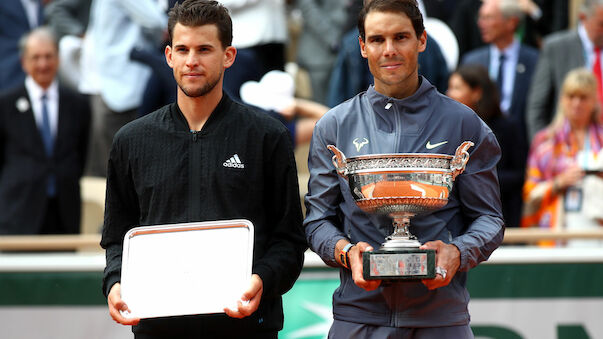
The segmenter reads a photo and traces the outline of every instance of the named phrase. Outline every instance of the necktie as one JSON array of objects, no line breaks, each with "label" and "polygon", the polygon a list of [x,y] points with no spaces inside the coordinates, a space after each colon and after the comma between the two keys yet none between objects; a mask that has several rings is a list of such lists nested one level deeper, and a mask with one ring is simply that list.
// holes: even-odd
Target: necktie
[{"label": "necktie", "polygon": [[52,147],[53,149],[52,140],[52,136],[51,132],[49,116],[47,104],[47,95],[43,94],[41,98],[42,117],[42,121],[41,132],[44,143],[46,154],[50,157],[52,154]]},{"label": "necktie", "polygon": [[600,48],[596,47],[595,48],[595,60],[593,66],[593,73],[597,79],[599,100],[603,102],[603,94],[602,81],[603,77],[601,67],[601,55],[600,57],[601,52]]},{"label": "necktie", "polygon": [[500,97],[501,102],[503,98],[503,89],[504,67],[505,55],[501,52],[499,59],[499,66],[498,70],[497,79],[496,80],[499,91]]},{"label": "necktie", "polygon": [[[47,96],[45,92],[41,98],[42,124],[41,129],[41,133],[44,144],[46,154],[50,158],[53,152],[53,140],[50,125],[50,121],[47,104]],[[47,194],[50,196],[54,196],[56,193],[56,180],[54,174],[50,174],[48,179],[47,188]]]}]

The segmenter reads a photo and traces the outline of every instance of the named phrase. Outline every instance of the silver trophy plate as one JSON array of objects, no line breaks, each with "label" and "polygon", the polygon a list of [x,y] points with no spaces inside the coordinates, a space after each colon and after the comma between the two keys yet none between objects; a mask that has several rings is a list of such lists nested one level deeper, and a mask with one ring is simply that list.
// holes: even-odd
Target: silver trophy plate
[{"label": "silver trophy plate", "polygon": [[125,235],[122,260],[121,290],[123,299],[131,311],[126,317],[147,318],[196,314],[222,313],[225,307],[236,309],[236,303],[249,286],[252,270],[254,232],[252,222],[243,219],[219,221],[188,223],[138,227],[132,229]]}]

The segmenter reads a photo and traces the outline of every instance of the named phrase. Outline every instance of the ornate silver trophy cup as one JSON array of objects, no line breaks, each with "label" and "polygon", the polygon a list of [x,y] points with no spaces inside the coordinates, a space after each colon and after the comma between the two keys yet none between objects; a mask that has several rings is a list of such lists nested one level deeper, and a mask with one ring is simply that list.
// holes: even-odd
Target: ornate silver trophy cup
[{"label": "ornate silver trophy cup", "polygon": [[388,215],[393,221],[394,232],[387,237],[380,249],[363,253],[363,275],[366,280],[387,279],[423,279],[435,277],[435,250],[419,250],[421,244],[409,230],[411,217],[436,210],[446,205],[456,177],[463,172],[469,157],[467,150],[475,144],[466,140],[456,150],[455,155],[419,153],[378,154],[346,158],[344,154],[332,144],[326,147],[334,153],[332,160],[338,174],[347,180],[352,194],[358,207],[368,213]]}]

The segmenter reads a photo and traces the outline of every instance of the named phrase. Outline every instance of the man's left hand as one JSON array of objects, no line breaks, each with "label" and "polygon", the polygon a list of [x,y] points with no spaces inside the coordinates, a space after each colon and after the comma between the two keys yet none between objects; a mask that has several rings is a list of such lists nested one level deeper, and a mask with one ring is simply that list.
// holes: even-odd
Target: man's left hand
[{"label": "man's left hand", "polygon": [[420,247],[420,249],[432,249],[436,251],[436,268],[439,267],[446,273],[444,275],[436,272],[436,277],[433,279],[423,279],[421,282],[431,290],[448,285],[460,267],[460,253],[458,249],[455,245],[447,244],[439,240],[427,242]]},{"label": "man's left hand", "polygon": [[256,311],[259,306],[263,291],[263,282],[261,278],[256,274],[252,274],[250,288],[244,292],[241,298],[237,303],[237,309],[224,308],[224,312],[229,316],[233,318],[243,318],[248,316],[252,314]]}]

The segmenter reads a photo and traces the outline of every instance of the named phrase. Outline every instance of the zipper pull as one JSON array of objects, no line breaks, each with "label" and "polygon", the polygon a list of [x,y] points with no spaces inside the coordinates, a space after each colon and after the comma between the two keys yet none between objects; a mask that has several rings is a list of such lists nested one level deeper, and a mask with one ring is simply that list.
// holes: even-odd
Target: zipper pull
[{"label": "zipper pull", "polygon": [[198,138],[198,136],[197,136],[199,131],[190,130],[192,131],[191,132],[193,136],[193,142],[196,142]]}]

